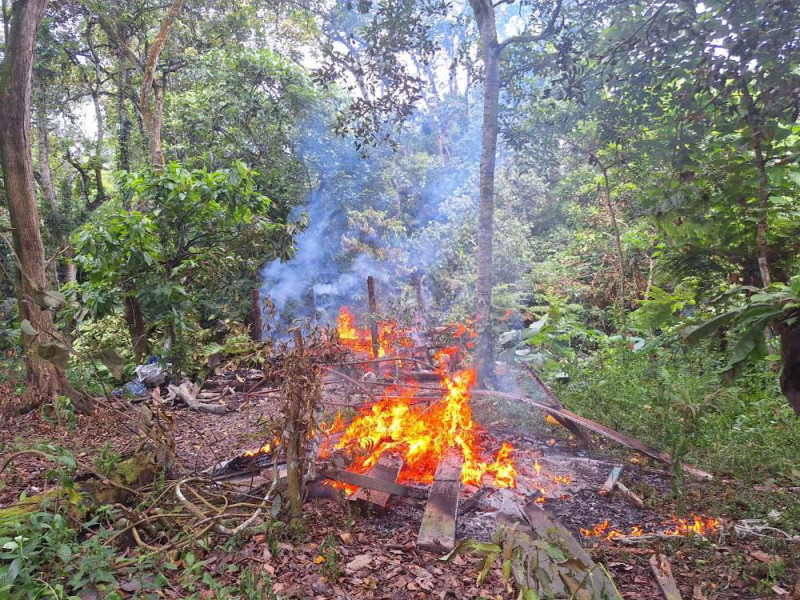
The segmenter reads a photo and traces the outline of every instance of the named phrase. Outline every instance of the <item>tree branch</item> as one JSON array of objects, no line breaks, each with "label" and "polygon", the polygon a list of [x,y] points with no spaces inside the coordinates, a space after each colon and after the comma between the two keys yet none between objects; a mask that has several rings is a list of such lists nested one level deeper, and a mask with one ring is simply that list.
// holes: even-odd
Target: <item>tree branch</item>
[{"label": "tree branch", "polygon": [[562,0],[556,0],[556,3],[549,17],[545,28],[539,34],[533,35],[518,35],[510,37],[499,44],[499,51],[502,52],[508,45],[515,44],[530,43],[543,40],[551,35],[555,28],[556,21],[561,10]]}]

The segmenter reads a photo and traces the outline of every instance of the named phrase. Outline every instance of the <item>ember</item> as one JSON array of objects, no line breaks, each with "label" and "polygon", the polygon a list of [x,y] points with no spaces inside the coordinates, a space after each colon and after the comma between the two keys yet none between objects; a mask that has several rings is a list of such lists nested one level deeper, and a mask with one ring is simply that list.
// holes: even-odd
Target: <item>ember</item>
[{"label": "ember", "polygon": [[[718,519],[711,517],[703,517],[693,514],[691,518],[674,518],[670,521],[665,521],[653,526],[651,533],[668,536],[689,536],[696,535],[705,536],[715,534],[719,529],[721,523]],[[602,537],[609,541],[619,537],[640,537],[645,535],[645,527],[640,525],[633,526],[628,533],[614,529],[609,529],[609,522],[607,518],[603,523],[597,524],[588,529],[581,528],[580,533],[585,538],[598,538]]]}]

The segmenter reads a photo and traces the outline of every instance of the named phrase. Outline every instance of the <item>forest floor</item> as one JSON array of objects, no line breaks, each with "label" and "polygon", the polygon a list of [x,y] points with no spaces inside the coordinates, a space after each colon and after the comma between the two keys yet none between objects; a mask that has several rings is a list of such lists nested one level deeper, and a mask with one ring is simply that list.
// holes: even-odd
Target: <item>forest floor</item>
[{"label": "forest floor", "polygon": [[[298,539],[267,530],[243,541],[235,540],[212,547],[173,559],[160,573],[132,568],[118,575],[122,597],[141,597],[150,587],[149,597],[182,598],[219,598],[212,581],[232,585],[248,566],[269,574],[273,593],[280,598],[422,599],[467,598],[516,598],[503,580],[499,560],[479,586],[476,582],[483,558],[467,554],[445,563],[436,555],[418,550],[415,544],[422,506],[398,505],[385,512],[356,513],[343,498],[318,498],[307,502],[303,533]],[[716,600],[770,598],[800,598],[800,545],[738,537],[726,527],[760,502],[772,507],[776,490],[767,482],[759,487],[732,480],[706,482],[686,481],[681,494],[676,494],[667,476],[657,473],[637,457],[615,449],[612,462],[624,462],[627,485],[644,498],[647,507],[639,516],[651,522],[677,514],[713,515],[724,522],[723,535],[661,538],[630,546],[613,540],[582,540],[595,561],[604,563],[624,598],[644,600],[662,598],[650,569],[649,558],[657,552],[667,555],[684,598]],[[73,423],[53,423],[37,411],[11,418],[0,426],[0,443],[5,455],[43,442],[69,449],[81,462],[97,464],[109,455],[126,455],[140,442],[135,432],[137,415],[123,415],[107,406],[89,417],[76,415]],[[279,417],[275,399],[263,398],[220,416],[179,409],[172,411],[178,468],[186,472],[200,471],[259,444],[263,424]],[[586,487],[569,497],[548,499],[547,506],[579,540],[578,529],[604,518],[621,527],[635,522],[636,516],[621,500],[598,503],[596,493]],[[34,495],[55,484],[45,477],[52,465],[33,455],[17,459],[0,481],[0,508],[9,505],[23,493]],[[522,464],[526,456],[561,457],[580,454],[567,432],[538,423],[527,433],[505,427],[503,434],[530,451],[516,459]],[[488,533],[461,523],[458,537],[488,537]],[[611,449],[603,442],[591,457],[603,460]],[[132,548],[118,550],[120,557],[132,556]],[[479,422],[482,410],[491,412],[491,407],[476,405]],[[201,576],[211,572],[212,580]]]}]

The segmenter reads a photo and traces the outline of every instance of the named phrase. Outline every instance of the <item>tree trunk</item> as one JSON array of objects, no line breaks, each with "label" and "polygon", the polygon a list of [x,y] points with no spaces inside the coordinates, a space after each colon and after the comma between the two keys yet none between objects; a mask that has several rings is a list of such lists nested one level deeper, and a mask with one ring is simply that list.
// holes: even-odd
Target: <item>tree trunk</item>
[{"label": "tree trunk", "polygon": [[145,323],[140,304],[137,298],[133,296],[126,296],[124,300],[124,317],[128,327],[135,359],[137,364],[142,364],[142,359],[149,354],[149,345]]},{"label": "tree trunk", "polygon": [[480,188],[478,216],[477,282],[476,287],[476,327],[478,333],[475,358],[478,380],[481,384],[494,377],[493,333],[491,319],[493,275],[493,232],[494,186],[497,142],[500,80],[499,73],[500,48],[497,38],[494,9],[490,0],[470,0],[479,26],[482,45],[485,74],[480,172]]},{"label": "tree trunk", "polygon": [[595,161],[601,170],[603,179],[604,197],[612,225],[617,256],[619,272],[619,300],[620,316],[624,336],[627,332],[626,317],[626,301],[625,270],[624,255],[621,243],[621,235],[615,211],[611,197],[610,186],[608,176],[608,168],[601,164],[595,157]]},{"label": "tree trunk", "polygon": [[152,166],[157,171],[164,171],[165,163],[162,145],[161,132],[163,121],[163,112],[164,92],[163,85],[156,81],[156,69],[159,57],[165,45],[169,33],[182,8],[184,0],[174,0],[167,12],[148,54],[147,60],[144,66],[142,86],[140,96],[140,108],[144,122]]},{"label": "tree trunk", "polygon": [[[42,189],[50,207],[51,212],[57,221],[61,222],[61,214],[57,199],[56,191],[53,183],[50,165],[49,138],[47,127],[47,114],[44,99],[40,97],[36,101],[38,145],[38,163]],[[65,271],[65,283],[75,282],[77,273],[66,232],[62,231],[57,233],[64,259]]]},{"label": "tree trunk", "polygon": [[771,283],[771,278],[768,260],[768,252],[767,233],[768,225],[767,221],[768,215],[769,185],[766,170],[766,159],[764,155],[760,134],[756,131],[754,144],[755,164],[758,174],[758,217],[756,233],[756,244],[759,270],[764,288],[768,287]]},{"label": "tree trunk", "polygon": [[792,329],[783,325],[780,329],[781,349],[783,368],[780,380],[781,388],[782,392],[789,402],[796,414],[800,417],[800,328],[796,327]]},{"label": "tree trunk", "polygon": [[[123,50],[118,49],[118,65],[117,102],[118,137],[117,160],[117,169],[123,171],[130,171],[130,137],[131,123],[127,111],[125,102],[128,84],[128,73],[126,57]],[[123,200],[127,209],[129,209],[130,198],[126,196]]]},{"label": "tree trunk", "polygon": [[63,370],[40,357],[37,351],[40,344],[54,341],[55,330],[52,313],[42,308],[37,301],[46,290],[45,257],[35,196],[35,190],[30,141],[30,106],[33,58],[37,31],[48,0],[19,0],[12,5],[11,25],[0,76],[0,152],[19,276],[19,290],[20,318],[28,320],[38,334],[34,335],[23,334],[22,339],[28,368],[28,387],[25,393],[28,399],[45,398],[66,394],[75,395]]}]

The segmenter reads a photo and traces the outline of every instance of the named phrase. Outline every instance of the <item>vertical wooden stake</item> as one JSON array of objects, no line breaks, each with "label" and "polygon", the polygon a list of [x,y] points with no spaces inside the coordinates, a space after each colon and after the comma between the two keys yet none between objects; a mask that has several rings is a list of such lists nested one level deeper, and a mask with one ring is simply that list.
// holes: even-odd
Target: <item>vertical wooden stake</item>
[{"label": "vertical wooden stake", "polygon": [[416,327],[418,332],[424,331],[426,327],[425,304],[422,286],[422,276],[418,273],[413,276],[413,283],[417,305],[416,316]]},{"label": "vertical wooden stake", "polygon": [[251,291],[251,313],[252,323],[251,336],[254,341],[260,341],[263,333],[263,325],[260,288],[253,288]]},{"label": "vertical wooden stake", "polygon": [[292,329],[294,334],[295,346],[296,351],[301,354],[304,352],[303,338],[302,333],[300,327],[296,327]]},{"label": "vertical wooden stake", "polygon": [[312,326],[316,326],[317,316],[317,311],[315,293],[313,287],[309,287],[308,300],[310,316],[310,323]]},{"label": "vertical wooden stake", "polygon": [[379,358],[379,331],[377,319],[377,302],[375,292],[375,282],[373,276],[368,276],[367,281],[368,307],[370,326],[373,358]]}]

